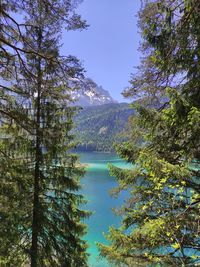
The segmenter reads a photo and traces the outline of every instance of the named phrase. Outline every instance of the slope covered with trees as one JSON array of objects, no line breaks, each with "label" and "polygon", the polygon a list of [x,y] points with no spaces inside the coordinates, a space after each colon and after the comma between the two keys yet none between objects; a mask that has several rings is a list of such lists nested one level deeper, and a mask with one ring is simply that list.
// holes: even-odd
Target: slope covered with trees
[{"label": "slope covered with trees", "polygon": [[109,152],[114,150],[113,146],[116,141],[122,140],[126,137],[122,133],[126,128],[129,116],[133,114],[133,110],[125,103],[117,104],[119,103],[112,103],[98,106],[90,107],[86,107],[79,111],[78,115],[75,117],[75,121],[76,125],[75,132],[79,143],[81,143],[77,146],[77,150],[82,151],[105,151]]},{"label": "slope covered with trees", "polygon": [[[122,157],[136,166],[129,170],[124,170],[111,166],[111,173],[118,178],[119,186],[114,191],[117,195],[121,190],[130,189],[130,196],[120,211],[124,219],[120,228],[111,227],[110,231],[107,237],[111,244],[107,246],[100,245],[101,254],[106,257],[117,266],[200,266],[200,244],[199,221],[200,195],[200,152],[200,137],[199,133],[200,117],[200,13],[199,1],[194,0],[174,1],[167,0],[161,1],[143,1],[142,9],[138,16],[143,38],[142,49],[145,56],[139,69],[139,74],[132,77],[131,86],[124,94],[128,97],[145,97],[145,101],[141,105],[137,106],[138,116],[130,121],[132,128],[128,142],[118,146],[118,152]],[[151,100],[162,98],[166,100],[162,107],[156,109],[151,107]]]}]

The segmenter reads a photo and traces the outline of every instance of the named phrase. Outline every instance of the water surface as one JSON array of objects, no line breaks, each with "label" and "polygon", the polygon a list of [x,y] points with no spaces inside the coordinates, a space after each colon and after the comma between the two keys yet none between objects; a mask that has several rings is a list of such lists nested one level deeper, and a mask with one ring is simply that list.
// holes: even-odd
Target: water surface
[{"label": "water surface", "polygon": [[125,168],[129,165],[121,159],[115,154],[107,153],[101,153],[91,152],[89,153],[81,153],[80,156],[81,163],[88,164],[87,172],[84,178],[82,179],[83,193],[88,201],[86,208],[87,209],[93,212],[93,214],[86,222],[88,225],[88,233],[86,236],[89,246],[88,252],[90,253],[89,263],[89,267],[110,267],[109,263],[104,260],[106,259],[100,259],[98,256],[98,249],[95,242],[100,242],[106,244],[107,242],[102,232],[108,232],[109,226],[113,225],[118,226],[120,225],[120,218],[113,213],[112,208],[119,207],[123,202],[126,197],[126,193],[124,192],[119,195],[119,198],[114,198],[110,196],[109,191],[117,185],[115,178],[110,176],[108,170],[108,163],[112,163],[116,166]]}]

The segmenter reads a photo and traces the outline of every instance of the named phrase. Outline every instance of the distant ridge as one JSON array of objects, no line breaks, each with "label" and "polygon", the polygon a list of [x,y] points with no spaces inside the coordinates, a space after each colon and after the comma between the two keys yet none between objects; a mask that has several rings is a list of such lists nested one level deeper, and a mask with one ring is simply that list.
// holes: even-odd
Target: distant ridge
[{"label": "distant ridge", "polygon": [[92,106],[84,107],[75,118],[75,125],[76,123],[75,133],[80,144],[77,146],[77,150],[82,151],[99,151],[110,152],[114,150],[113,146],[113,142],[123,140],[119,135],[120,133],[125,130],[128,119],[133,113],[134,115],[134,110],[129,107],[129,104],[125,103],[110,103],[105,105]]}]

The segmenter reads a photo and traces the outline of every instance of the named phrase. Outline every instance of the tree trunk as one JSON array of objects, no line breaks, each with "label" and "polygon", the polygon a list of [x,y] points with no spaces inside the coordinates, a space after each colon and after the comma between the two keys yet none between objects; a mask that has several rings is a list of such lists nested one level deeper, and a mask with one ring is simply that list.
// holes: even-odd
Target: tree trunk
[{"label": "tree trunk", "polygon": [[[42,152],[41,149],[41,133],[40,129],[41,113],[41,91],[42,77],[41,62],[41,58],[38,59],[37,76],[37,93],[36,108],[35,106],[36,112],[36,140],[35,161],[34,186],[33,212],[32,225],[32,236],[31,257],[31,267],[37,267],[38,265],[38,239],[40,223],[41,214],[40,213],[40,204],[39,200],[40,188],[40,169]],[[40,51],[41,47],[42,37],[41,29],[38,29],[38,50]]]}]

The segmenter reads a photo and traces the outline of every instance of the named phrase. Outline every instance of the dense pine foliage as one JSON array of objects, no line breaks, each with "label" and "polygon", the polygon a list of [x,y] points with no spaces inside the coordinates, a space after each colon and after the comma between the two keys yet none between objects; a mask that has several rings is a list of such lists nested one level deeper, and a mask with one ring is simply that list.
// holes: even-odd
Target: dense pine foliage
[{"label": "dense pine foliage", "polygon": [[[120,211],[123,217],[123,221],[120,228],[111,227],[110,231],[107,237],[110,242],[110,246],[100,245],[101,254],[106,257],[117,266],[199,266],[200,260],[199,212],[200,204],[200,175],[199,171],[200,165],[200,140],[199,135],[200,113],[200,22],[199,1],[192,0],[176,1],[165,0],[161,1],[150,1],[143,1],[142,9],[139,15],[139,23],[142,31],[143,41],[141,48],[145,56],[139,69],[138,75],[132,77],[131,86],[124,94],[128,97],[139,97],[144,100],[137,106],[138,116],[131,120],[132,129],[129,141],[118,146],[118,152],[122,157],[135,165],[131,170],[124,170],[111,166],[111,173],[117,177],[120,186],[113,191],[117,194],[124,189],[129,189],[130,197]],[[156,109],[150,103],[156,99],[165,100],[163,106]]]},{"label": "dense pine foliage", "polygon": [[[84,172],[78,165],[77,156],[69,153],[74,146],[73,136],[71,132],[73,125],[73,117],[77,109],[71,106],[71,89],[68,85],[68,78],[77,78],[81,73],[82,68],[76,58],[70,56],[66,57],[59,55],[59,41],[63,23],[70,29],[83,29],[86,25],[74,11],[77,1],[37,1],[21,1],[1,2],[2,31],[1,40],[1,49],[3,57],[1,72],[1,85],[0,102],[1,106],[0,137],[0,231],[0,266],[29,266],[33,267],[54,266],[72,267],[87,266],[86,242],[82,239],[86,228],[82,221],[89,214],[79,208],[84,202],[83,196],[79,194],[80,184],[80,178]],[[17,11],[24,15],[23,23],[18,24],[12,16]]]}]

